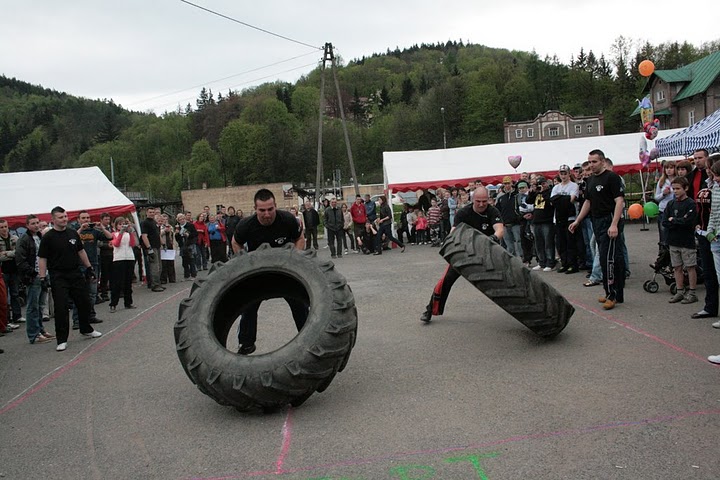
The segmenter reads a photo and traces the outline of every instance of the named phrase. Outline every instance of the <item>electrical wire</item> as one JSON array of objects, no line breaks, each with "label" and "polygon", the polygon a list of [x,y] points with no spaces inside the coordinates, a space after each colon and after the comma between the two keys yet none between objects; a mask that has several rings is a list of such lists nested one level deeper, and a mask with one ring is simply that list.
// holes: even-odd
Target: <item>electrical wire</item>
[{"label": "electrical wire", "polygon": [[313,51],[311,52],[296,56],[291,58],[248,70],[232,75],[183,89],[137,101],[127,104],[129,106],[148,102],[169,96],[178,94],[186,91],[195,89],[243,75],[261,70],[307,56],[316,54],[317,52]]},{"label": "electrical wire", "polygon": [[319,50],[323,48],[303,42],[278,34],[272,32],[264,29],[239,20],[193,3],[187,0],[179,0],[182,2],[207,12],[221,17],[234,22],[242,25],[262,32],[285,40]]},{"label": "electrical wire", "polygon": [[[317,65],[317,62],[313,62],[308,64],[297,67],[269,75],[244,82],[228,87],[230,90],[239,86],[255,83],[259,81],[274,77],[281,74],[290,72],[304,68]],[[194,96],[192,97],[188,97],[168,103],[161,104],[147,109],[153,110],[172,105],[180,105],[186,101],[190,101],[198,98]]]}]

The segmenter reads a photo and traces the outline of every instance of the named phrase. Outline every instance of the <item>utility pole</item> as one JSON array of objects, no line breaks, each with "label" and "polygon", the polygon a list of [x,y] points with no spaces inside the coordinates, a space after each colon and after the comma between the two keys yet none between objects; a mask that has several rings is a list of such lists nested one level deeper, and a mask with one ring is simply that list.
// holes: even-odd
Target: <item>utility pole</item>
[{"label": "utility pole", "polygon": [[110,156],[111,178],[111,181],[114,186],[115,184],[114,163],[112,156]]},{"label": "utility pole", "polygon": [[316,205],[320,203],[320,187],[323,176],[322,141],[323,121],[323,117],[325,106],[324,87],[325,89],[325,75],[326,63],[330,62],[332,72],[337,94],[338,102],[349,164],[351,171],[351,176],[354,180],[354,187],[356,195],[359,195],[359,186],[357,180],[347,126],[344,111],[339,84],[336,73],[335,58],[333,52],[333,48],[331,43],[326,43],[324,47],[324,51],[321,69],[320,102],[319,113],[318,147],[317,162],[316,185]]}]

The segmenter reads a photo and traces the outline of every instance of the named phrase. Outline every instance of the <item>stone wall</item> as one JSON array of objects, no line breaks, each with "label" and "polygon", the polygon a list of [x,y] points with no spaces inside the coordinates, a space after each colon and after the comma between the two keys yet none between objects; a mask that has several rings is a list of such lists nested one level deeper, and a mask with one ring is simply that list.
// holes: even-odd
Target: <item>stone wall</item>
[{"label": "stone wall", "polygon": [[293,191],[287,199],[283,192],[283,186],[288,187],[288,182],[271,184],[202,189],[194,190],[186,190],[181,192],[184,209],[191,212],[195,219],[205,205],[209,206],[212,213],[221,205],[227,207],[232,206],[237,210],[242,210],[245,215],[253,214],[253,199],[256,192],[261,188],[268,188],[275,196],[278,208],[287,208],[298,205],[298,196]]}]

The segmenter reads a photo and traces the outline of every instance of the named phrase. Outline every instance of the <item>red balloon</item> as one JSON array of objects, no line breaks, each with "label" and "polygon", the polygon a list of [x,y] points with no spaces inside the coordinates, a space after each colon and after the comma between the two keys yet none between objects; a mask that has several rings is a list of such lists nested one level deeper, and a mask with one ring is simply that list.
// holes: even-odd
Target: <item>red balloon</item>
[{"label": "red balloon", "polygon": [[640,219],[642,216],[644,211],[642,205],[638,203],[635,203],[628,208],[628,215],[630,219],[635,220]]}]

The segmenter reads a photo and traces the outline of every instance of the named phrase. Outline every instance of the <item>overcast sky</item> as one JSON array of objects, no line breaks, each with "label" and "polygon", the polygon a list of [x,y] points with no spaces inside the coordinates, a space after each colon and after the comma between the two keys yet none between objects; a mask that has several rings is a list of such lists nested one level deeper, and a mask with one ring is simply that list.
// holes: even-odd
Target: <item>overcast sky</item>
[{"label": "overcast sky", "polygon": [[[243,26],[177,0],[0,0],[0,74],[86,98],[107,98],[134,110],[163,112],[194,101],[203,84],[217,92],[243,88],[278,79],[293,81],[313,68],[322,57],[321,51]],[[687,41],[697,46],[720,37],[703,19],[717,18],[720,11],[717,0],[656,1],[519,0],[499,2],[460,0],[449,2],[423,0],[403,1],[312,1],[266,0],[260,1],[192,0],[196,4],[285,37],[319,47],[330,41],[345,61],[410,45],[458,40],[495,47],[529,51],[535,50],[541,57],[556,55],[565,64],[582,48],[610,57],[612,41],[620,35],[649,42]],[[682,10],[684,23],[672,24],[673,12]]]}]

